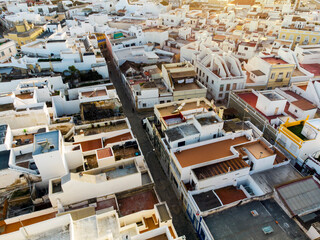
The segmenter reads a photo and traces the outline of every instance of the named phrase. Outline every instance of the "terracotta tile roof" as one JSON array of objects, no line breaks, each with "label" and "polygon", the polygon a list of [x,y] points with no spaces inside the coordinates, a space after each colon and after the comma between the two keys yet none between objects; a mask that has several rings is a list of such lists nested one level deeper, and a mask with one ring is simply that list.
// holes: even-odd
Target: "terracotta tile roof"
[{"label": "terracotta tile roof", "polygon": [[86,141],[75,143],[73,143],[73,145],[80,144],[82,148],[83,153],[84,152],[93,150],[102,148],[102,139],[100,138],[98,139],[97,139]]},{"label": "terracotta tile roof", "polygon": [[113,156],[111,149],[112,148],[107,147],[109,148],[105,148],[103,149],[97,150],[97,155],[98,159],[101,159]]},{"label": "terracotta tile roof", "polygon": [[235,186],[230,186],[226,187],[214,190],[223,204],[225,205],[239,200],[247,198],[243,191],[234,187]]},{"label": "terracotta tile roof", "polygon": [[312,109],[316,109],[317,107],[307,100],[305,99],[301,99],[293,102],[290,103],[292,104],[304,111],[310,110]]},{"label": "terracotta tile roof", "polygon": [[243,136],[234,139],[230,139],[217,142],[185,150],[180,152],[176,152],[175,155],[180,164],[182,168],[186,167],[206,162],[226,157],[231,156],[234,154],[230,151],[230,147],[236,145],[249,141]]},{"label": "terracotta tile roof", "polygon": [[125,133],[114,137],[108,138],[104,140],[104,146],[108,145],[107,144],[120,142],[122,141],[129,140],[133,138],[130,132],[126,133]]}]

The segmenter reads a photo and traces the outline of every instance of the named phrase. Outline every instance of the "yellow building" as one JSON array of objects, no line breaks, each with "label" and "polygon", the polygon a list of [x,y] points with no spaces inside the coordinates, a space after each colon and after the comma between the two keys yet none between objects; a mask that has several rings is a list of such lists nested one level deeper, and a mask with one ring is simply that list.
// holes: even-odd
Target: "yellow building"
[{"label": "yellow building", "polygon": [[97,40],[99,48],[106,48],[106,35],[102,33],[95,33]]},{"label": "yellow building", "polygon": [[299,29],[289,28],[291,29],[281,29],[279,34],[278,38],[284,40],[293,40],[292,48],[294,48],[296,44],[303,45],[319,44],[320,42],[320,32],[311,30]]},{"label": "yellow building", "polygon": [[263,60],[267,62],[269,64],[270,68],[270,69],[267,82],[267,89],[275,89],[275,88],[288,86],[293,72],[295,67],[295,64],[290,64],[280,58],[272,57],[263,58]]},{"label": "yellow building", "polygon": [[36,27],[32,24],[28,24],[28,23],[25,19],[23,22],[16,25],[15,28],[12,29],[8,32],[4,34],[4,37],[15,41],[20,46],[33,41],[44,31],[42,27]]},{"label": "yellow building", "polygon": [[287,152],[295,158],[301,161],[305,160],[309,155],[313,153],[318,149],[320,137],[320,119],[314,119],[308,120],[309,116],[304,120],[297,121],[293,122],[289,122],[289,120],[280,126],[277,136],[276,143],[278,145]]}]

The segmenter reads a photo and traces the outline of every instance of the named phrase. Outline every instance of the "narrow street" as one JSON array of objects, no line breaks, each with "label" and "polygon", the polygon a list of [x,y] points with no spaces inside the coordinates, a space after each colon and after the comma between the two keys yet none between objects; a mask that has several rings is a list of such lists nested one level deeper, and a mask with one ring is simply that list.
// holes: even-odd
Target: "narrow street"
[{"label": "narrow street", "polygon": [[170,182],[164,172],[157,158],[156,154],[152,151],[153,147],[141,123],[141,119],[148,115],[152,115],[152,111],[150,114],[144,113],[139,113],[136,111],[132,112],[133,105],[121,82],[119,73],[113,62],[104,51],[104,56],[108,64],[109,72],[111,72],[110,76],[109,76],[115,87],[118,95],[122,103],[124,112],[128,119],[131,125],[133,133],[138,140],[142,151],[147,163],[155,183],[157,193],[162,201],[166,201],[173,217],[173,223],[179,236],[185,235],[188,240],[194,240],[198,239],[191,223],[184,212],[184,210],[172,187]]}]

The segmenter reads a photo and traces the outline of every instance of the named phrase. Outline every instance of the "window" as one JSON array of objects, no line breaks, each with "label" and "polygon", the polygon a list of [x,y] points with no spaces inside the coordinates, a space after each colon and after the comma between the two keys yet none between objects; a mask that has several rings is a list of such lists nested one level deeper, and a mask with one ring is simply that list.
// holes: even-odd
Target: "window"
[{"label": "window", "polygon": [[313,37],[312,39],[312,43],[315,43],[316,41],[316,37]]},{"label": "window", "polygon": [[167,103],[170,103],[171,101],[172,100],[167,100]]},{"label": "window", "polygon": [[4,52],[2,50],[1,55],[1,56],[5,56]]},{"label": "window", "polygon": [[142,106],[145,107],[147,106],[146,103],[143,103]]},{"label": "window", "polygon": [[237,84],[235,83],[233,83],[232,90],[235,90],[237,88]]},{"label": "window", "polygon": [[296,108],[295,111],[296,114],[298,112]]},{"label": "window", "polygon": [[11,47],[10,49],[9,47],[9,52],[12,53]]},{"label": "window", "polygon": [[275,77],[275,73],[272,73],[271,75],[271,79],[274,79]]},{"label": "window", "polygon": [[136,92],[137,97],[138,96],[141,95],[141,92]]},{"label": "window", "polygon": [[230,89],[230,85],[232,84],[227,84],[226,87],[226,91],[229,91]]},{"label": "window", "polygon": [[185,141],[181,141],[183,142],[178,142],[178,147],[185,146]]},{"label": "window", "polygon": [[219,93],[219,98],[222,98],[223,96],[222,92],[220,95]]},{"label": "window", "polygon": [[300,41],[301,40],[301,36],[297,36],[296,41]]},{"label": "window", "polygon": [[285,39],[286,37],[285,33],[283,36],[282,34],[282,39]]},{"label": "window", "polygon": [[248,47],[244,47],[244,50],[248,50]]},{"label": "window", "polygon": [[172,18],[171,22],[173,23],[174,21]]},{"label": "window", "polygon": [[287,72],[286,77],[286,78],[290,78],[290,72]]},{"label": "window", "polygon": [[282,80],[283,78],[283,73],[282,72],[278,74],[277,80]]},{"label": "window", "polygon": [[161,102],[160,100],[160,104],[164,103],[165,101],[162,100]]},{"label": "window", "polygon": [[220,85],[220,91],[223,91],[224,87],[224,85]]},{"label": "window", "polygon": [[206,82],[208,82],[208,75],[206,78]]}]

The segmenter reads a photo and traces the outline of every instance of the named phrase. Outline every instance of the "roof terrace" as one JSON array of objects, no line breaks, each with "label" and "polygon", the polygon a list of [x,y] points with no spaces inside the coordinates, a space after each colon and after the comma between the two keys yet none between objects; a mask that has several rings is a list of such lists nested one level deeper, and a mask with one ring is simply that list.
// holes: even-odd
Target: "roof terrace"
[{"label": "roof terrace", "polygon": [[134,161],[133,161],[126,163],[111,167],[100,168],[98,169],[94,169],[83,172],[82,176],[89,175],[101,176],[101,174],[105,175],[105,180],[109,180],[125,176],[130,175],[136,173],[138,173],[138,170],[136,166]]},{"label": "roof terrace", "polygon": [[128,141],[123,144],[116,145],[112,146],[112,149],[114,153],[115,159],[117,161],[124,159],[126,159],[136,157],[141,155],[137,142],[134,140],[130,141]]},{"label": "roof terrace", "polygon": [[202,99],[200,99],[198,103],[197,100],[191,101],[185,101],[173,103],[169,105],[160,105],[156,106],[156,108],[159,112],[161,116],[162,117],[169,116],[175,114],[177,114],[173,112],[183,103],[185,103],[186,104],[182,107],[181,111],[199,110],[203,109],[203,110],[207,111],[212,107],[209,102]]},{"label": "roof terrace", "polygon": [[183,139],[183,138],[197,134],[199,134],[199,132],[193,124],[186,124],[188,125],[184,125],[169,129],[165,131],[166,136],[167,135],[170,142],[180,140],[178,139]]},{"label": "roof terrace", "polygon": [[184,150],[178,152],[178,151],[174,153],[176,157],[182,168],[214,160],[231,156],[234,156],[230,149],[231,146],[237,145],[242,143],[249,142],[245,136],[240,136],[242,137],[237,137],[233,139],[228,139],[216,142],[205,145]]},{"label": "roof terrace", "polygon": [[263,142],[259,140],[258,141],[252,142],[242,145],[242,147],[248,150],[256,159],[260,159],[265,158],[271,156],[275,154],[273,150],[272,150]]},{"label": "roof terrace", "polygon": [[118,121],[113,121],[102,123],[94,124],[93,126],[86,128],[77,128],[75,131],[77,135],[80,134],[84,134],[84,136],[88,136],[106,132],[110,132],[119,130],[128,129],[128,126],[125,120],[120,120]]},{"label": "roof terrace", "polygon": [[97,90],[82,92],[81,93],[83,97],[88,98],[101,96],[105,96],[107,95],[107,91],[104,89],[100,89],[102,90]]},{"label": "roof terrace", "polygon": [[124,117],[123,110],[120,101],[117,99],[110,99],[108,100],[91,102],[87,103],[81,103],[80,105],[81,119],[84,121],[91,121],[107,119],[120,119]]},{"label": "roof terrace", "polygon": [[133,194],[118,194],[117,197],[119,207],[119,211],[121,216],[125,216],[134,213],[145,210],[153,209],[154,205],[158,203],[158,200],[156,195],[153,189],[147,189],[142,191],[131,193]]},{"label": "roof terrace", "polygon": [[39,133],[34,135],[34,146],[33,155],[36,155],[44,153],[51,152],[59,150],[59,131],[49,131],[51,132]]},{"label": "roof terrace", "polygon": [[221,122],[221,119],[218,118],[217,115],[212,115],[208,116],[203,116],[199,118],[196,118],[198,122],[199,122],[201,126],[206,126],[214,124],[218,122]]}]

